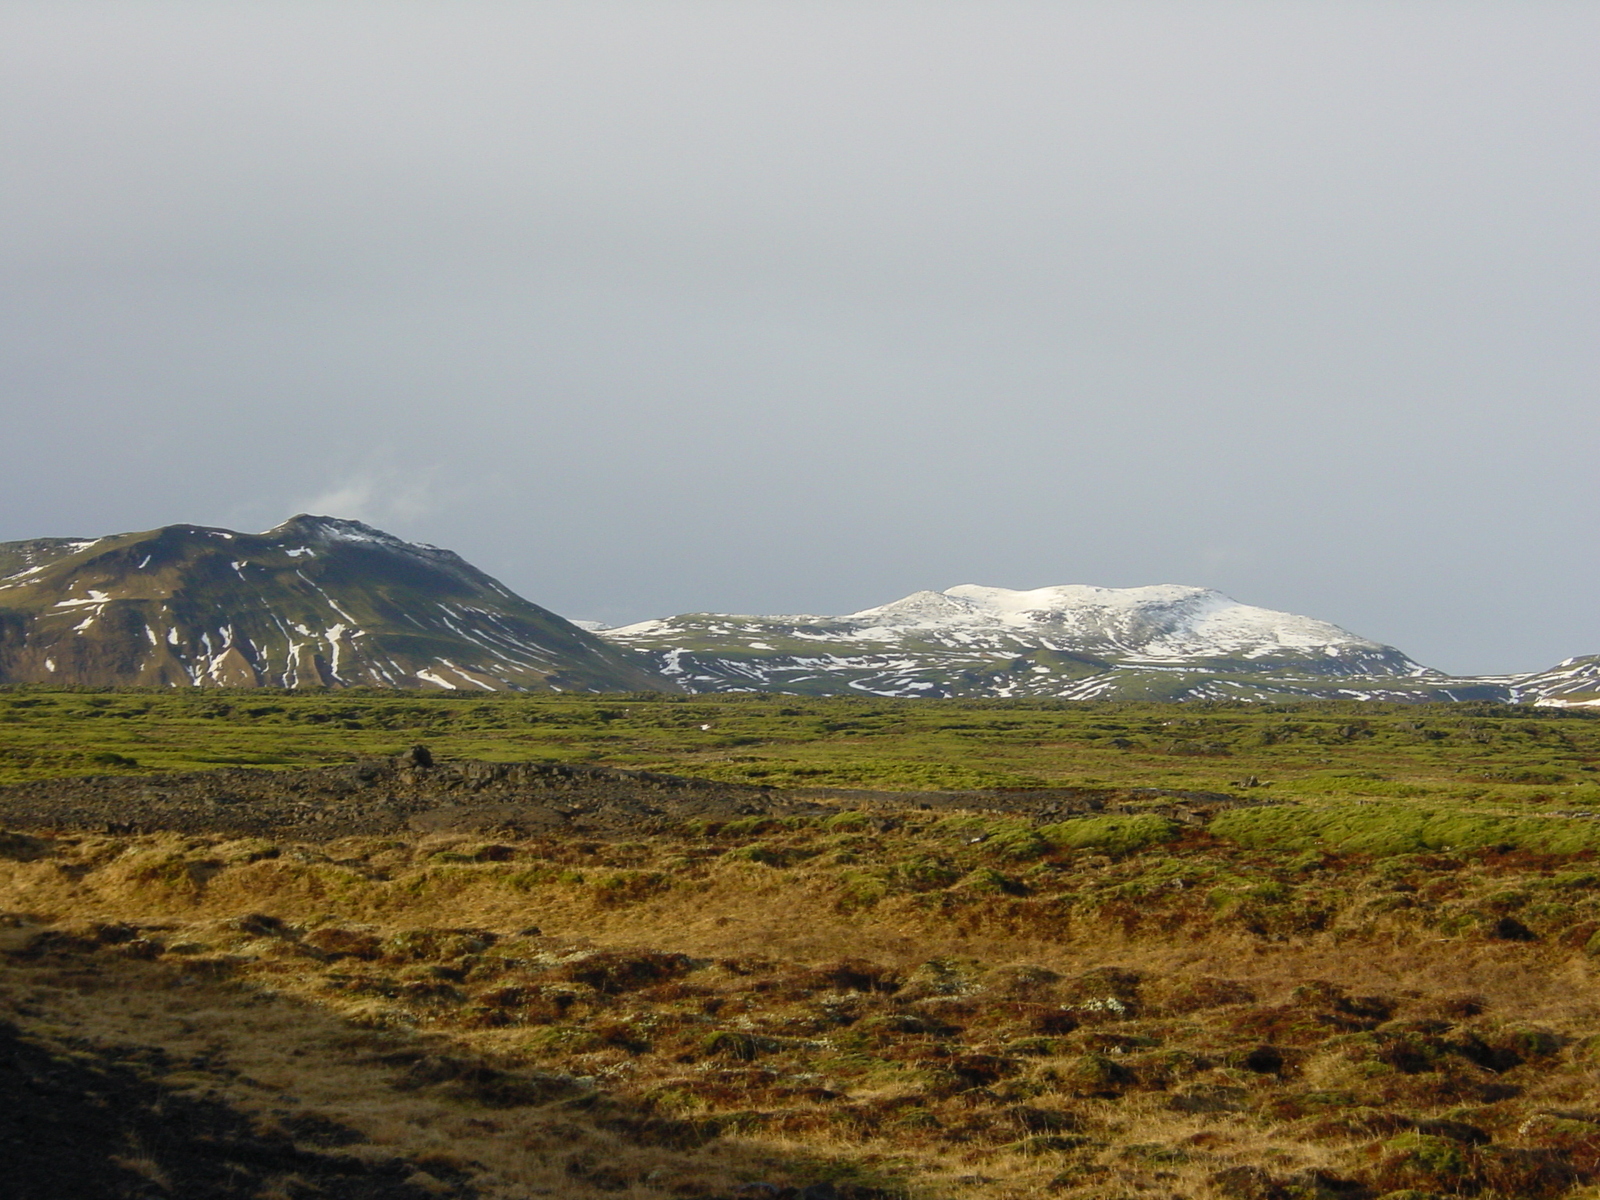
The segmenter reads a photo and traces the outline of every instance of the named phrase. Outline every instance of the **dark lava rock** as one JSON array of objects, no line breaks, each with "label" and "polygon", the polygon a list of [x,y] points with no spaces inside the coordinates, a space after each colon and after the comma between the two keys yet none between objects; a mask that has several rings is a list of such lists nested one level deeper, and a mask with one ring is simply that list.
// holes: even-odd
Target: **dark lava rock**
[{"label": "dark lava rock", "polygon": [[690,819],[725,820],[752,815],[828,814],[836,807],[792,799],[773,790],[655,773],[566,764],[461,762],[423,766],[414,751],[400,758],[297,771],[238,769],[138,777],[105,776],[43,780],[0,788],[0,824],[23,829],[84,829],[124,834],[160,830],[319,840],[356,835],[387,835],[408,832],[502,832],[511,837],[549,833],[646,834]]},{"label": "dark lava rock", "polygon": [[[687,820],[723,821],[750,816],[822,816],[840,812],[840,800],[863,809],[986,810],[1024,815],[1042,823],[1112,812],[1159,812],[1179,822],[1202,823],[1218,810],[1253,803],[1226,795],[1150,789],[1000,789],[986,792],[902,793],[826,789],[789,791],[650,772],[571,764],[464,761],[439,763],[421,745],[396,758],[296,771],[237,769],[141,776],[98,776],[41,780],[0,787],[0,825],[26,830],[81,830],[125,834],[160,830],[313,840],[423,832],[492,833],[510,838],[555,834],[637,836],[665,831]],[[23,858],[43,851],[34,839],[12,834],[0,843],[0,855]]]}]

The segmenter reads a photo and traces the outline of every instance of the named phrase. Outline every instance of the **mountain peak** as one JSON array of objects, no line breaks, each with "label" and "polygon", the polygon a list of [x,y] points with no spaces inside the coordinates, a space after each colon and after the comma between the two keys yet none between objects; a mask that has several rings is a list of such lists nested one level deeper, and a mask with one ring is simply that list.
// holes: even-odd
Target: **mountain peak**
[{"label": "mountain peak", "polygon": [[958,695],[1091,697],[1118,686],[1119,673],[1141,672],[1157,695],[1202,685],[1182,682],[1187,676],[1239,676],[1239,688],[1205,691],[1205,695],[1253,694],[1258,682],[1281,676],[1315,695],[1335,688],[1329,678],[1420,676],[1425,670],[1397,650],[1317,619],[1243,604],[1213,589],[1172,583],[1122,589],[1073,584],[1021,590],[963,583],[942,591],[923,590],[883,605],[836,617],[754,617],[694,613],[602,632],[607,639],[648,653],[692,690],[790,689],[825,694],[848,690],[900,696]]},{"label": "mountain peak", "polygon": [[1084,584],[1059,584],[1030,589],[1013,589],[981,584],[967,583],[946,589],[944,594],[972,597],[990,597],[1000,600],[1011,598],[1036,605],[1055,599],[1077,602],[1140,602],[1180,600],[1198,596],[1222,596],[1220,592],[1200,586],[1167,583],[1129,587],[1112,587]]},{"label": "mountain peak", "polygon": [[425,543],[412,543],[357,520],[301,513],[260,535],[283,540],[298,538],[307,540],[373,543],[392,548],[413,548],[435,551],[439,548]]},{"label": "mountain peak", "polygon": [[1212,589],[1187,585],[1163,584],[1124,588],[1113,588],[1090,585],[1057,585],[1028,590],[1018,590],[964,583],[942,593],[960,599],[996,615],[1035,615],[1082,610],[1100,610],[1130,612],[1177,608],[1192,609],[1233,605],[1238,603]]},{"label": "mountain peak", "polygon": [[359,521],[301,513],[261,535],[184,524],[86,541],[54,540],[0,544],[0,585],[7,620],[0,623],[0,681],[78,685],[347,687],[351,686],[604,691],[672,689],[672,685],[620,650],[520,597],[448,550],[403,540]]},{"label": "mountain peak", "polygon": [[907,619],[920,620],[945,618],[970,614],[974,607],[973,603],[954,595],[955,588],[945,592],[922,590],[887,604],[849,614],[846,620],[884,620],[890,622]]}]

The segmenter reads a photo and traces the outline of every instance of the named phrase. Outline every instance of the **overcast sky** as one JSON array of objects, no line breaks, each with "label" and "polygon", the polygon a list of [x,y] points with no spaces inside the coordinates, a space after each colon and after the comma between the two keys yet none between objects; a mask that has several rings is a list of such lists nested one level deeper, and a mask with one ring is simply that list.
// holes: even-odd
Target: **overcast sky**
[{"label": "overcast sky", "polygon": [[0,538],[115,532],[183,521],[261,530],[302,509],[352,517],[457,550],[529,598],[568,616],[623,621],[684,611],[844,612],[947,586],[1188,583],[1336,622],[1457,673],[1527,670],[1600,649],[1596,277],[1600,256],[1600,4],[1528,1],[1029,2],[427,2],[0,2]]}]

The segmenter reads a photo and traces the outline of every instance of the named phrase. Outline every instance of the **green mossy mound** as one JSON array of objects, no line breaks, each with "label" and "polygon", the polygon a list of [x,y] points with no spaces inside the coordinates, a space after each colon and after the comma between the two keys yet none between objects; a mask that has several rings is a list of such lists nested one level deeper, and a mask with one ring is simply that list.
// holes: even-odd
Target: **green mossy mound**
[{"label": "green mossy mound", "polygon": [[1369,803],[1332,805],[1323,807],[1279,806],[1231,811],[1218,816],[1209,826],[1210,833],[1250,849],[1286,851],[1324,850],[1386,857],[1431,852],[1456,852],[1498,847],[1547,854],[1572,854],[1600,849],[1600,821],[1563,816],[1503,817],[1400,804]]}]

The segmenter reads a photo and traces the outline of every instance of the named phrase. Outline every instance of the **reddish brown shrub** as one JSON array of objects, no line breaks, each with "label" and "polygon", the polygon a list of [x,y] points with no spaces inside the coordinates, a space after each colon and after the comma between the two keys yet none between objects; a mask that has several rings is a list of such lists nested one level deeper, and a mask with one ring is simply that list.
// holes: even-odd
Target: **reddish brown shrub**
[{"label": "reddish brown shrub", "polygon": [[1209,977],[1193,979],[1177,979],[1165,981],[1149,990],[1146,997],[1151,1012],[1163,1015],[1181,1015],[1230,1005],[1253,1004],[1259,997],[1244,984],[1232,980]]},{"label": "reddish brown shrub", "polygon": [[646,950],[600,951],[562,965],[549,974],[552,978],[569,980],[587,985],[602,994],[616,994],[637,989],[678,977],[695,969],[697,963],[687,955]]},{"label": "reddish brown shrub", "polygon": [[893,969],[858,958],[847,958],[816,967],[792,977],[790,983],[798,990],[807,992],[825,990],[871,993],[876,992],[892,993],[898,989],[903,981],[901,975]]},{"label": "reddish brown shrub", "polygon": [[313,931],[303,939],[305,944],[333,959],[349,957],[368,961],[377,959],[381,953],[381,939],[373,934],[334,927],[328,927]]}]

